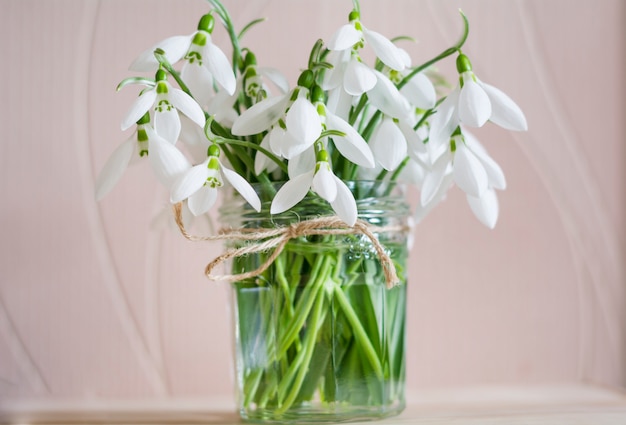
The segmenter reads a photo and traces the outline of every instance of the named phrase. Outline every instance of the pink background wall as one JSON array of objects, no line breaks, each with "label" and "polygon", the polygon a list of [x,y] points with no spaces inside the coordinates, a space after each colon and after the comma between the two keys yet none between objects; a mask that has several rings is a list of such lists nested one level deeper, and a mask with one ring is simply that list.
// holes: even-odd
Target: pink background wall
[{"label": "pink background wall", "polygon": [[[218,245],[190,245],[167,223],[167,196],[154,182],[147,167],[138,166],[128,172],[119,186],[100,203],[93,202],[94,179],[112,150],[129,135],[119,132],[119,122],[137,93],[132,88],[115,93],[117,82],[130,75],[126,68],[139,52],[166,36],[191,33],[208,4],[200,0],[49,0],[3,0],[0,4],[0,79],[2,86],[0,108],[0,218],[0,407],[17,401],[70,400],[80,403],[92,400],[178,398],[230,395],[232,390],[228,287],[207,281],[202,274],[205,263],[220,251]],[[466,49],[480,78],[508,92],[526,112],[531,131],[514,135],[492,126],[476,133],[506,172],[509,188],[500,195],[501,213],[497,230],[489,231],[475,220],[458,191],[417,227],[411,260],[408,386],[412,389],[487,384],[591,382],[617,386],[626,385],[624,246],[624,74],[625,11],[622,0],[587,1],[495,0],[362,0],[363,22],[387,36],[410,34],[420,43],[404,45],[418,63],[452,45],[460,33],[459,5],[473,25]],[[225,0],[239,27],[261,15],[271,19],[253,30],[246,40],[261,62],[282,69],[293,83],[314,40],[329,37],[345,19],[352,3],[347,0],[260,0],[240,2]],[[225,46],[225,32],[219,27],[214,38]],[[449,76],[454,67],[451,60],[440,66]]]}]

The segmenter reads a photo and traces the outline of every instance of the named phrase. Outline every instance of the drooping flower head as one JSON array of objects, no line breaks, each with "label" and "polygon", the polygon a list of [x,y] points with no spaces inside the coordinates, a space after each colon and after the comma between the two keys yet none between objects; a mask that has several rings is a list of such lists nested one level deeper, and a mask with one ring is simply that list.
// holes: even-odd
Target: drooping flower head
[{"label": "drooping flower head", "polygon": [[206,121],[203,110],[193,98],[183,91],[170,85],[167,79],[167,73],[160,68],[156,73],[154,86],[143,91],[133,104],[121,123],[121,129],[126,130],[153,108],[154,114],[154,127],[158,135],[172,144],[177,143],[181,130],[181,124],[178,112],[182,112],[200,127],[204,127]]},{"label": "drooping flower head", "polygon": [[161,49],[170,64],[175,64],[183,58],[185,62],[180,75],[185,81],[194,96],[201,105],[206,105],[211,97],[214,79],[227,92],[232,95],[235,91],[236,81],[232,67],[223,51],[213,43],[211,35],[215,25],[215,19],[210,13],[202,16],[198,23],[197,30],[188,36],[175,36],[163,40],[144,52],[131,64],[130,69],[137,71],[154,71],[160,65],[154,54],[155,49]]},{"label": "drooping flower head", "polygon": [[146,112],[137,122],[136,131],[112,153],[98,176],[96,183],[96,199],[100,200],[113,189],[130,164],[141,158],[147,158],[156,177],[165,187],[169,188],[173,181],[189,168],[188,162],[182,153],[170,143],[158,135],[150,123],[150,115]]},{"label": "drooping flower head", "polygon": [[357,209],[356,202],[352,193],[345,183],[334,174],[330,165],[328,152],[324,149],[319,149],[316,155],[316,161],[313,169],[291,177],[280,189],[276,194],[272,202],[270,210],[271,214],[278,214],[291,208],[300,202],[307,194],[311,190],[329,203],[337,215],[348,225],[352,226],[356,223],[357,215]]},{"label": "drooping flower head", "polygon": [[459,54],[456,63],[459,76],[459,84],[439,106],[431,124],[431,129],[429,139],[429,149],[437,154],[457,128],[461,124],[471,127],[482,127],[488,120],[506,129],[516,131],[527,131],[527,124],[525,116],[517,104],[501,91],[494,87],[480,81],[473,72],[471,62],[465,54]]},{"label": "drooping flower head", "polygon": [[244,178],[234,171],[223,165],[219,159],[221,149],[213,143],[208,149],[207,158],[203,163],[192,167],[177,180],[172,187],[170,199],[172,203],[177,203],[187,199],[189,210],[196,216],[206,213],[216,202],[219,188],[224,185],[224,177],[258,213],[261,208],[260,199],[250,184]]}]

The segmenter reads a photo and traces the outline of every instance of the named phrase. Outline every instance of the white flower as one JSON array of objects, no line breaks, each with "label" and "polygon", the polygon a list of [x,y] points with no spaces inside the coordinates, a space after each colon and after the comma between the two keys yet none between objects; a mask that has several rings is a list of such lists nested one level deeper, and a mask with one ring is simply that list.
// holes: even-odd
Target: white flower
[{"label": "white flower", "polygon": [[422,139],[412,127],[404,121],[394,120],[385,116],[374,132],[370,141],[370,146],[378,163],[386,170],[390,171],[396,169],[407,156],[411,156],[414,160],[419,161],[419,155],[425,153],[426,149]]},{"label": "white flower", "polygon": [[456,128],[461,124],[473,127],[481,127],[489,120],[506,129],[516,131],[527,131],[527,124],[525,116],[517,104],[501,91],[494,87],[484,83],[477,78],[471,70],[471,65],[465,55],[461,54],[457,60],[457,67],[459,71],[461,83],[448,96],[440,105],[432,121],[429,142],[434,157],[440,152],[442,145],[445,145]]},{"label": "white flower", "polygon": [[293,207],[305,197],[310,189],[329,203],[335,212],[347,225],[352,226],[356,223],[357,215],[357,209],[356,202],[352,193],[345,183],[340,179],[334,175],[327,159],[329,154],[323,149],[319,154],[315,165],[315,169],[291,177],[280,189],[276,194],[272,202],[270,210],[270,214],[277,214],[285,211]]},{"label": "white flower", "polygon": [[131,137],[121,144],[112,154],[105,164],[96,181],[96,199],[100,200],[114,187],[121,178],[130,163],[136,158],[147,157],[156,176],[163,185],[169,188],[172,183],[176,179],[190,167],[189,162],[179,150],[158,135],[151,126],[145,116],[142,124],[138,124],[136,130]]},{"label": "white flower", "polygon": [[222,50],[212,43],[211,35],[214,24],[214,19],[212,15],[208,14],[202,17],[198,25],[198,30],[187,36],[176,36],[163,40],[144,52],[131,64],[130,69],[137,71],[152,71],[157,69],[159,64],[153,53],[158,48],[165,52],[166,58],[172,65],[184,58],[186,62],[182,69],[181,76],[200,103],[205,105],[210,96],[213,79],[230,94],[234,93],[236,85],[235,77],[231,65]]},{"label": "white flower", "polygon": [[241,114],[234,122],[231,131],[233,135],[242,136],[257,134],[269,129],[283,117],[290,102],[290,94],[280,95],[282,96],[269,97],[255,104]]},{"label": "white flower", "polygon": [[181,129],[181,124],[178,112],[179,110],[202,128],[205,124],[205,118],[204,113],[196,101],[190,96],[181,90],[170,85],[166,80],[166,75],[163,70],[157,71],[156,83],[154,87],[144,90],[133,104],[121,123],[121,129],[125,130],[129,128],[149,111],[154,106],[154,128],[157,133],[166,140],[173,144],[177,142]]},{"label": "white flower", "polygon": [[378,58],[387,66],[395,70],[400,71],[411,65],[407,61],[407,56],[392,42],[382,35],[374,31],[369,30],[362,25],[358,12],[354,11],[349,16],[350,23],[343,25],[336,31],[327,44],[328,49],[332,51],[338,51],[351,50],[358,44],[369,44]]},{"label": "white flower", "polygon": [[421,209],[429,209],[442,199],[450,186],[454,183],[466,193],[468,202],[473,212],[482,223],[491,228],[495,226],[498,215],[498,204],[494,189],[505,190],[506,182],[503,172],[497,163],[491,158],[480,144],[471,134],[458,132],[452,139],[447,150],[434,162],[430,171],[423,180],[420,201]]},{"label": "white flower", "polygon": [[342,87],[346,93],[352,96],[358,96],[370,90],[375,86],[377,81],[374,72],[370,67],[363,63],[357,53],[347,49],[340,51],[330,51],[328,61],[334,67],[325,72],[321,87],[325,90],[333,90]]},{"label": "white flower", "polygon": [[203,214],[213,206],[217,198],[217,189],[223,186],[223,176],[258,213],[261,208],[260,199],[250,184],[242,177],[234,171],[224,166],[219,160],[219,148],[213,144],[209,149],[209,155],[206,161],[191,168],[178,179],[172,187],[170,199],[173,204],[188,199],[189,210],[196,216]]},{"label": "white flower", "polygon": [[[425,110],[431,109],[435,106],[437,98],[435,89],[433,84],[427,76],[420,72],[410,78],[406,84],[399,91],[408,99],[411,104],[420,109]],[[400,74],[405,76],[407,73]]]},{"label": "white flower", "polygon": [[332,136],[333,142],[335,146],[342,156],[354,163],[362,167],[369,168],[373,168],[375,164],[374,156],[370,147],[360,134],[348,122],[331,112],[325,106],[321,106],[324,112],[323,120],[327,130],[335,130],[343,133],[346,136]]}]

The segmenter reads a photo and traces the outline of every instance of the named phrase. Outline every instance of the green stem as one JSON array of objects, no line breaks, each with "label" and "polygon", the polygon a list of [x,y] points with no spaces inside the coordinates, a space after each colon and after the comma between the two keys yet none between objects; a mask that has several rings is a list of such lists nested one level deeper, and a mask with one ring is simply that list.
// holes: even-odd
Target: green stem
[{"label": "green stem", "polygon": [[437,56],[430,60],[415,68],[408,74],[398,83],[397,88],[400,89],[409,82],[410,79],[417,74],[427,68],[441,60],[447,57],[460,51],[461,47],[463,46],[467,39],[469,32],[469,23],[467,18],[463,12],[460,9],[459,12],[463,20],[464,24],[464,30],[462,35],[458,42],[454,46],[447,49],[443,52]]},{"label": "green stem", "polygon": [[232,21],[227,9],[223,6],[220,0],[208,0],[214,7],[221,18],[230,38],[233,49],[233,69],[236,73],[237,69],[243,72],[242,50],[239,43],[239,40]]},{"label": "green stem", "polygon": [[382,365],[374,347],[371,342],[358,317],[354,311],[349,301],[345,295],[340,285],[335,282],[334,293],[336,299],[343,310],[346,317],[352,327],[356,339],[364,351],[364,354],[370,363],[378,379],[383,381],[384,375]]},{"label": "green stem", "polygon": [[[299,392],[305,377],[309,371],[309,366],[315,347],[318,334],[318,330],[322,315],[322,309],[324,297],[324,293],[320,292],[316,298],[316,304],[310,321],[307,325],[308,331],[304,344],[304,350],[298,356],[301,361],[293,361],[292,366],[298,371],[290,391],[283,403],[277,410],[277,413],[284,413],[294,402]],[[279,385],[279,395],[281,391],[281,387]],[[287,380],[282,380],[281,385]]]}]

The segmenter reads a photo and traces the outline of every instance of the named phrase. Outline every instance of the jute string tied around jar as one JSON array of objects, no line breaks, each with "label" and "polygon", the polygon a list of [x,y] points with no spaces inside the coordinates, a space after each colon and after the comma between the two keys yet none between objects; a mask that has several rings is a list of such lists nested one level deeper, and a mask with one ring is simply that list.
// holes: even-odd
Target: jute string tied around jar
[{"label": "jute string tied around jar", "polygon": [[[335,216],[327,216],[300,221],[287,226],[272,228],[245,228],[235,229],[229,228],[221,229],[217,235],[211,236],[196,236],[189,234],[184,225],[182,217],[182,204],[178,203],[173,206],[175,220],[183,236],[190,241],[217,241],[224,240],[249,242],[244,246],[229,249],[221,255],[212,260],[205,268],[205,274],[210,280],[232,282],[258,276],[266,270],[276,259],[290,240],[298,237],[318,235],[347,235],[362,234],[368,237],[372,244],[382,265],[387,287],[390,288],[399,283],[399,279],[393,262],[378,239],[376,233],[407,231],[407,226],[374,226],[362,220],[357,220],[354,226],[349,226],[339,218]],[[255,270],[239,274],[213,274],[213,269],[227,260],[253,253],[266,251],[274,249],[264,263]]]}]

